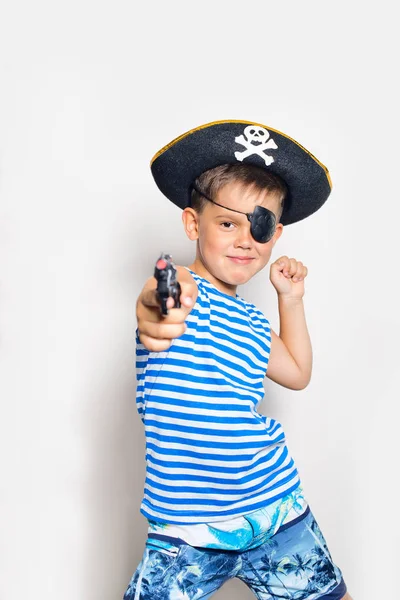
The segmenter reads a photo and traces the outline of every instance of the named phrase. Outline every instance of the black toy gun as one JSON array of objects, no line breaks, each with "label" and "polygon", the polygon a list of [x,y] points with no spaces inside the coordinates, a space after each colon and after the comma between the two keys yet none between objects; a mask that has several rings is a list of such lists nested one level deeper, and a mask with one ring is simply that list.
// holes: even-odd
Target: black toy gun
[{"label": "black toy gun", "polygon": [[180,308],[181,304],[180,303],[181,287],[176,278],[177,274],[177,271],[172,261],[171,255],[162,253],[155,266],[154,275],[157,281],[156,295],[161,307],[161,313],[164,315],[168,315],[168,310],[166,304],[169,297],[173,297],[175,302],[174,308]]}]

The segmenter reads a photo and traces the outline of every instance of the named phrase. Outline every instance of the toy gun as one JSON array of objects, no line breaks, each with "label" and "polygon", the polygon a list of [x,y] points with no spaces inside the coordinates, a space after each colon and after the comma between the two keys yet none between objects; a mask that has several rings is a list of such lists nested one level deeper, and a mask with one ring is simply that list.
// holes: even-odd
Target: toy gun
[{"label": "toy gun", "polygon": [[161,313],[164,315],[168,315],[168,310],[166,304],[169,297],[173,297],[175,302],[174,308],[180,308],[181,304],[180,303],[181,287],[176,278],[177,271],[172,261],[171,255],[162,253],[155,266],[154,275],[157,281],[156,295],[161,307]]}]

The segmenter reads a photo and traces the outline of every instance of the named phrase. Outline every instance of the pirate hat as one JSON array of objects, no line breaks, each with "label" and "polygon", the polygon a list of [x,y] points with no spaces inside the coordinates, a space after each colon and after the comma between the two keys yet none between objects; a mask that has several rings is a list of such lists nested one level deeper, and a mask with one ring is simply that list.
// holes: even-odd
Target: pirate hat
[{"label": "pirate hat", "polygon": [[317,211],[326,202],[332,187],[328,169],[300,144],[285,134],[264,125],[247,121],[227,120],[205,124],[189,131],[172,141],[155,154],[151,162],[151,171],[157,185],[163,194],[176,205],[183,209],[190,204],[192,185],[197,177],[207,170],[223,164],[234,164],[239,161],[266,169],[284,180],[289,189],[281,219],[281,224],[286,225],[302,220]]}]

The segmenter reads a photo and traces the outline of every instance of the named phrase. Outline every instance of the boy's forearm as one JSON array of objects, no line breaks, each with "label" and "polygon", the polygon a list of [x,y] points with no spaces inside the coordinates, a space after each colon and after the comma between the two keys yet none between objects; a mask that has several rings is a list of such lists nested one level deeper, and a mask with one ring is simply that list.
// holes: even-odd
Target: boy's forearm
[{"label": "boy's forearm", "polygon": [[284,343],[297,365],[304,379],[304,385],[307,385],[310,381],[312,369],[312,351],[311,342],[306,322],[303,299],[301,298],[287,298],[282,295],[278,295],[278,304],[280,320],[280,329],[279,336]]}]

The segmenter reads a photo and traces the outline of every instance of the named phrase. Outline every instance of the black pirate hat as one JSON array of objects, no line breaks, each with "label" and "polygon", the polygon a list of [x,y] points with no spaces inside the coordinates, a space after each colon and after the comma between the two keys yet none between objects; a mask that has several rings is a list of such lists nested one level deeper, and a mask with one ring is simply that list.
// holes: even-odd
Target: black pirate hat
[{"label": "black pirate hat", "polygon": [[282,178],[288,187],[288,193],[281,218],[281,224],[286,225],[302,220],[317,211],[326,201],[331,191],[332,184],[327,168],[300,144],[285,134],[267,126],[247,121],[227,120],[205,124],[189,131],[172,141],[155,154],[151,162],[151,170],[157,186],[168,199],[183,209],[190,204],[190,198],[193,183],[203,172],[223,164],[234,164],[239,161],[261,167]]}]

